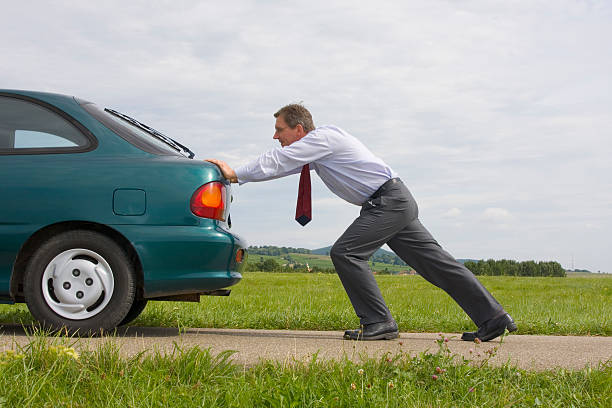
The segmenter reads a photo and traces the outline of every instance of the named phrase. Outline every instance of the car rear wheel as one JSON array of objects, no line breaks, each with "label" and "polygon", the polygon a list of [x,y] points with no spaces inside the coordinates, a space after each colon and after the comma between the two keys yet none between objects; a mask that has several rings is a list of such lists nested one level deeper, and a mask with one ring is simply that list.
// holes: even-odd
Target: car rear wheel
[{"label": "car rear wheel", "polygon": [[24,282],[24,293],[26,302],[31,313],[45,328],[56,331],[64,328],[70,333],[87,335],[112,330],[128,315],[134,301],[135,287],[133,268],[123,249],[107,236],[93,231],[75,230],[59,234],[44,242],[34,253],[27,267]]}]

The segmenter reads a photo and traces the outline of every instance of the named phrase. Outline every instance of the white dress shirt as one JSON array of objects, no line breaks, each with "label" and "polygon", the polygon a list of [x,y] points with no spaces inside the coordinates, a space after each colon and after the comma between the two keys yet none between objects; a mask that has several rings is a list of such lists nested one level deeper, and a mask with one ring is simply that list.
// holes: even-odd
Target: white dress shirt
[{"label": "white dress shirt", "polygon": [[256,159],[245,165],[235,169],[239,184],[251,182],[270,180],[301,172],[303,165],[309,164],[311,170],[315,170],[324,183],[330,190],[341,198],[355,205],[361,205],[383,184],[388,180],[398,176],[391,168],[371,152],[356,138],[340,128],[333,126],[321,126],[310,132],[299,140],[286,147],[274,149],[264,153]]}]

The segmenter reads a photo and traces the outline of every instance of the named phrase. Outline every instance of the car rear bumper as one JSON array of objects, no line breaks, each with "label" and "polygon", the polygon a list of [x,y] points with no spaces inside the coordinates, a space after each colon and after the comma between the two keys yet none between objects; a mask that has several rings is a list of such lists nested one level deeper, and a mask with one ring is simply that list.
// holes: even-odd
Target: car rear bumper
[{"label": "car rear bumper", "polygon": [[196,293],[229,287],[239,282],[242,277],[241,272],[246,262],[246,257],[240,262],[236,262],[236,252],[241,249],[246,252],[246,242],[236,235],[229,232],[217,223],[211,221],[204,226],[162,226],[140,225],[116,225],[112,226],[126,237],[131,243],[139,256],[144,278],[143,286],[145,298],[150,298],[190,293]]}]

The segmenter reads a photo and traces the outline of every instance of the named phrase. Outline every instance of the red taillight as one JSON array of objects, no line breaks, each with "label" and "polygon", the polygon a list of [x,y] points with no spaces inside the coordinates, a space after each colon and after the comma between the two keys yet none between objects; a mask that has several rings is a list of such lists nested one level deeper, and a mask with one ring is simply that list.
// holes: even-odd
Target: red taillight
[{"label": "red taillight", "polygon": [[200,217],[215,219],[224,221],[225,199],[226,192],[225,187],[222,182],[210,182],[197,189],[192,196],[190,204],[191,210],[194,214]]},{"label": "red taillight", "polygon": [[239,249],[236,253],[236,257],[235,258],[237,263],[242,263],[242,262],[244,259],[245,252],[243,249]]}]

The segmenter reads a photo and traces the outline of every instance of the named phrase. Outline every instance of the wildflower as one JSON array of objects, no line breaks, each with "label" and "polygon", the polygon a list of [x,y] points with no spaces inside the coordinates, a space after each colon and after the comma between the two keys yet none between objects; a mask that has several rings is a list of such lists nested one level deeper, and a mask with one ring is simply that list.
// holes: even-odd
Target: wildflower
[{"label": "wildflower", "polygon": [[475,351],[471,348],[469,350],[470,355],[471,354]]},{"label": "wildflower", "polygon": [[386,358],[386,362],[390,363],[391,361],[392,363],[392,359],[390,358]]},{"label": "wildflower", "polygon": [[437,374],[438,372],[439,374],[443,372],[441,368],[438,366],[437,366],[435,370],[436,370]]},{"label": "wildflower", "polygon": [[371,389],[372,385],[373,384],[368,383],[366,386],[367,389]]},{"label": "wildflower", "polygon": [[356,390],[356,385],[355,383],[351,383],[350,387],[352,391],[353,390]]},{"label": "wildflower", "polygon": [[359,369],[358,372],[359,375],[363,375],[364,374],[364,370],[363,369]]},{"label": "wildflower", "polygon": [[392,389],[393,388],[395,387],[393,382],[391,381],[388,383],[388,387]]},{"label": "wildflower", "polygon": [[474,387],[470,387],[468,391],[469,393],[474,392],[475,388],[474,390]]},{"label": "wildflower", "polygon": [[450,342],[449,341],[449,338],[445,338],[444,341],[446,343]]},{"label": "wildflower", "polygon": [[9,363],[10,361],[15,360],[21,360],[25,358],[25,355],[21,353],[17,353],[13,350],[7,350],[1,353],[0,354],[0,365],[5,365]]},{"label": "wildflower", "polygon": [[50,351],[58,356],[62,357],[64,356],[72,358],[75,360],[79,360],[79,354],[71,347],[67,347],[59,345],[57,346],[53,346],[49,347],[49,351]]},{"label": "wildflower", "polygon": [[438,378],[438,376],[434,374],[434,376],[433,374],[431,378],[434,380],[437,380]]},{"label": "wildflower", "polygon": [[402,341],[399,341],[399,344],[400,346],[404,344],[403,343]]},{"label": "wildflower", "polygon": [[481,344],[481,340],[477,337],[474,339],[474,343],[479,344]]}]

